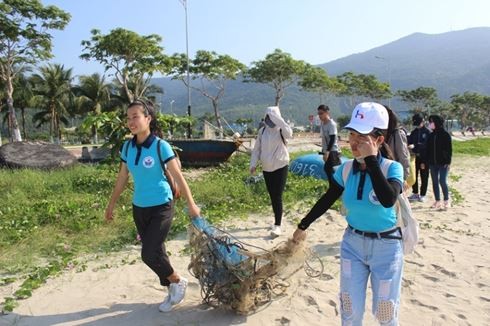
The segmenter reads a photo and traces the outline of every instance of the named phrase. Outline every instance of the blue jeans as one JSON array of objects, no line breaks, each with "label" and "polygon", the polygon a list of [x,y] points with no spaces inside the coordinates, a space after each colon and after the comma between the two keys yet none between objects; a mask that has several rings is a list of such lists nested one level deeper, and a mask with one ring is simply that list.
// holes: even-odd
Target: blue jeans
[{"label": "blue jeans", "polygon": [[370,276],[373,295],[373,303],[372,312],[381,325],[398,325],[398,316],[403,268],[403,250],[402,241],[397,239],[369,238],[358,234],[349,228],[346,228],[341,245],[341,257],[340,302],[342,325],[362,325],[363,316],[365,308],[366,289],[368,280]]},{"label": "blue jeans", "polygon": [[429,167],[431,176],[434,195],[436,201],[440,201],[440,194],[439,183],[441,187],[443,192],[443,198],[445,201],[449,200],[449,192],[448,188],[447,179],[449,169],[449,165],[430,165]]}]

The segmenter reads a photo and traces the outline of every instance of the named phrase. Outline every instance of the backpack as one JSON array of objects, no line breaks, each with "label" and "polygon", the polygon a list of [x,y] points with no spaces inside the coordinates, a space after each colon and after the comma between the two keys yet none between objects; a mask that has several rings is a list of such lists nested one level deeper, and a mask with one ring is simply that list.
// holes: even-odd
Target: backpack
[{"label": "backpack", "polygon": [[[419,236],[419,227],[418,222],[413,215],[410,203],[406,196],[403,192],[398,195],[396,204],[397,220],[397,226],[399,226],[401,230],[403,245],[403,251],[405,255],[413,253],[418,242]],[[342,178],[345,186],[348,176],[353,164],[353,160],[349,160],[344,165],[342,173]],[[386,177],[390,166],[393,161],[384,158],[381,163],[381,169],[384,176]]]},{"label": "backpack", "polygon": [[[285,144],[283,145],[287,145],[287,143],[282,133],[282,129],[279,129],[281,138],[283,143]],[[265,125],[262,130],[262,134],[261,132],[262,135],[265,131]]]},{"label": "backpack", "polygon": [[[161,151],[160,147],[161,139],[158,138],[157,145],[157,151],[162,171],[163,171],[169,185],[171,189],[174,200],[179,199],[181,196],[181,192],[179,187],[177,183],[173,177],[168,171],[166,168],[166,164],[163,161],[161,155]],[[126,141],[126,143],[124,149],[125,156],[127,157],[129,146],[130,141]],[[176,152],[174,150],[174,153],[179,164],[180,166],[180,161],[178,156]]]}]

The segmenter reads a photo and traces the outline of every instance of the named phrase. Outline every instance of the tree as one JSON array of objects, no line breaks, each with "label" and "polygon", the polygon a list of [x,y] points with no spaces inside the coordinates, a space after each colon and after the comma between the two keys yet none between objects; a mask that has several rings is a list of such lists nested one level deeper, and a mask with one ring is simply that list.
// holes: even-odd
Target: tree
[{"label": "tree", "polygon": [[49,65],[39,68],[39,74],[32,75],[31,80],[34,86],[33,91],[35,95],[34,101],[41,111],[33,115],[33,120],[38,122],[38,126],[48,122],[50,123],[50,135],[56,144],[61,140],[61,122],[68,126],[67,116],[69,113],[67,108],[71,105],[70,101],[73,96],[72,91],[72,69],[65,70],[63,65],[55,64],[47,64]]},{"label": "tree", "polygon": [[237,60],[227,55],[218,55],[215,51],[209,52],[210,51],[198,50],[194,59],[190,61],[189,70],[193,80],[200,80],[199,87],[194,85],[187,85],[186,73],[187,71],[187,58],[185,54],[175,54],[173,58],[175,65],[173,71],[173,79],[178,79],[184,82],[185,86],[198,91],[205,97],[211,100],[218,129],[220,130],[221,136],[223,136],[223,129],[219,109],[219,100],[224,96],[225,90],[225,85],[227,80],[235,80],[238,75],[245,72],[246,66]]},{"label": "tree", "polygon": [[403,102],[409,103],[412,107],[411,113],[430,113],[430,109],[438,106],[439,99],[438,98],[436,89],[429,87],[420,87],[413,90],[398,90],[397,94]]},{"label": "tree", "polygon": [[27,134],[25,122],[25,109],[32,106],[32,102],[34,95],[32,88],[32,84],[28,78],[26,77],[24,73],[20,72],[17,75],[14,81],[14,91],[13,96],[14,102],[16,107],[21,110],[21,114],[22,130],[24,139],[27,139]]},{"label": "tree", "polygon": [[[92,115],[99,115],[104,107],[107,106],[110,100],[110,84],[105,82],[105,77],[97,73],[95,73],[89,76],[82,76],[79,78],[80,82],[79,86],[74,87],[74,91],[78,98],[77,100],[83,111]],[[95,123],[92,127],[93,144],[98,144],[98,138],[97,129],[101,126]]]},{"label": "tree", "polygon": [[253,62],[251,67],[248,70],[245,76],[245,82],[252,82],[263,83],[270,86],[275,89],[275,105],[279,106],[281,99],[284,97],[286,88],[298,83],[304,75],[306,67],[306,63],[303,61],[293,59],[289,53],[282,52],[280,49],[276,49],[273,53],[268,54],[264,60]]},{"label": "tree", "polygon": [[323,103],[323,94],[338,94],[344,90],[344,85],[337,81],[337,79],[329,77],[324,69],[319,67],[315,67],[307,63],[303,79],[299,83],[299,85],[303,90],[312,92],[319,93],[320,97],[320,103]]},{"label": "tree", "polygon": [[357,75],[352,72],[347,72],[336,77],[337,81],[344,86],[340,89],[340,95],[349,97],[350,101],[350,106],[354,106],[355,103],[365,99],[368,100],[379,100],[389,98],[391,97],[390,84],[378,81],[374,75],[369,75],[361,74]]},{"label": "tree", "polygon": [[[480,94],[471,92],[465,92],[463,95],[457,94],[451,96],[451,103],[455,109],[453,112],[460,122],[461,126],[463,129],[468,126],[473,126],[482,127],[484,120],[488,119],[488,109],[486,106],[487,101],[486,97]],[[487,114],[485,117],[482,115],[486,113]]]},{"label": "tree", "polygon": [[[163,54],[163,49],[159,44],[163,39],[159,36],[155,34],[146,36],[142,36],[132,31],[121,28],[113,29],[108,35],[102,35],[98,29],[91,30],[92,36],[91,40],[85,40],[81,43],[85,51],[80,57],[86,60],[94,59],[105,66],[105,71],[113,71],[117,80],[122,86],[126,97],[130,103],[136,98],[141,98],[146,91],[154,72],[158,71],[165,73],[170,72],[171,62],[169,57]],[[131,90],[129,86],[130,83],[141,86]]]},{"label": "tree", "polygon": [[34,64],[51,57],[51,35],[47,32],[50,30],[63,30],[70,19],[70,15],[55,6],[43,6],[41,2],[37,0],[3,0],[0,4],[0,77],[5,83],[5,90],[7,98],[7,104],[9,112],[9,119],[13,129],[12,140],[18,141],[22,140],[15,113],[13,94],[14,88],[13,81],[17,74],[27,65]]}]

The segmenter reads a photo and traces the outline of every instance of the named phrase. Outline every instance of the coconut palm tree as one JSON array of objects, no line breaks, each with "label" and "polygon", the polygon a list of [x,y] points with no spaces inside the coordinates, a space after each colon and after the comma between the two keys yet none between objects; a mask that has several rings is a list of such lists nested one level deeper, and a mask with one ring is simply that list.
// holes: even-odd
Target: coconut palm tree
[{"label": "coconut palm tree", "polygon": [[25,139],[27,139],[26,123],[25,110],[27,108],[32,107],[34,95],[32,87],[32,84],[22,71],[16,77],[14,81],[14,89],[13,96],[15,107],[21,110],[21,121],[23,137]]},{"label": "coconut palm tree", "polygon": [[[83,113],[89,113],[96,116],[100,114],[109,104],[111,97],[110,91],[111,89],[111,85],[105,81],[105,77],[97,73],[95,73],[89,76],[81,76],[79,85],[73,88],[74,93],[77,97],[77,101]],[[98,144],[97,125],[92,125],[92,135],[94,144]]]},{"label": "coconut palm tree", "polygon": [[50,135],[53,142],[59,143],[61,139],[61,132],[60,123],[69,124],[67,117],[70,106],[70,100],[73,96],[72,89],[72,69],[65,69],[64,65],[56,64],[49,64],[46,66],[39,68],[39,74],[34,74],[31,78],[33,85],[33,91],[35,95],[35,105],[42,110],[33,116],[33,121],[37,122],[39,126],[45,123],[50,123]]}]

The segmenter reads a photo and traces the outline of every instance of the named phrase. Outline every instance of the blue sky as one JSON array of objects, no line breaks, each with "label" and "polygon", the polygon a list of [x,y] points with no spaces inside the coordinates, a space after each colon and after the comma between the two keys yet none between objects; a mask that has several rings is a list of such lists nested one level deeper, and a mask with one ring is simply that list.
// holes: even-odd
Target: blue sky
[{"label": "blue sky", "polygon": [[[352,54],[362,52],[393,41],[416,32],[435,34],[475,27],[490,26],[490,0],[187,0],[189,41],[189,53],[191,57],[198,50],[207,50],[229,55],[248,65],[263,58],[277,48],[289,53],[295,58],[313,64],[320,64]],[[184,8],[180,0],[41,0],[45,5],[53,4],[70,13],[73,17],[65,30],[54,32],[53,62],[64,64],[66,68],[73,68],[75,75],[103,72],[103,67],[95,62],[85,62],[78,58],[82,50],[81,41],[90,39],[90,29],[98,28],[105,34],[115,28],[122,27],[136,32],[141,35],[158,34],[163,38],[162,44],[166,54],[185,53],[185,19]]]}]

